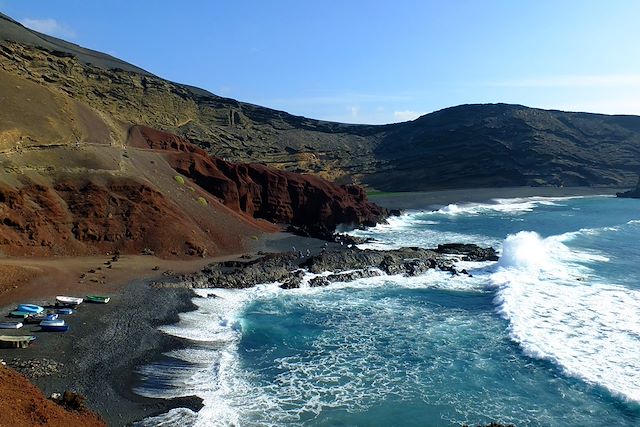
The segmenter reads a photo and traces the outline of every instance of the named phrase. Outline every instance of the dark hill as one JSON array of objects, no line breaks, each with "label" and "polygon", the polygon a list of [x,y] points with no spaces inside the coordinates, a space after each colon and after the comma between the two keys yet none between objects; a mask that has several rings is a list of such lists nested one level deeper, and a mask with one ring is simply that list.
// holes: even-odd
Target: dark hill
[{"label": "dark hill", "polygon": [[559,185],[570,186],[615,186],[632,183],[640,167],[640,116],[615,116],[534,109],[518,105],[492,104],[488,105],[465,105],[446,109],[423,116],[412,122],[397,125],[385,137],[374,151],[374,155],[385,162],[387,170],[380,170],[366,181],[374,187],[404,190],[470,187]]},{"label": "dark hill", "polygon": [[9,18],[0,15],[0,80],[20,79],[28,80],[52,93],[60,93],[89,108],[74,123],[90,123],[73,132],[63,118],[52,117],[46,125],[26,121],[0,127],[0,148],[8,149],[18,143],[38,145],[100,139],[115,144],[124,144],[130,125],[144,125],[186,137],[215,156],[237,162],[259,162],[282,170],[310,173],[341,183],[362,183],[372,188],[389,191],[471,187],[541,185],[633,186],[640,167],[640,117],[550,111],[503,104],[458,106],[431,113],[411,122],[381,126],[343,124],[310,119],[214,95],[204,90],[167,81],[120,60],[25,28]]}]

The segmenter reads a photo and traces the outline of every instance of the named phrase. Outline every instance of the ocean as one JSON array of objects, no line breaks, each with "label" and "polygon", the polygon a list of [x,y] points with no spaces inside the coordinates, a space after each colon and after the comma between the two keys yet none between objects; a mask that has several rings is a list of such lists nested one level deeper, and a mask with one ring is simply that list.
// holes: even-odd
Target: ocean
[{"label": "ocean", "polygon": [[473,277],[432,270],[420,277],[382,276],[320,288],[280,289],[277,284],[264,284],[248,290],[198,290],[199,295],[218,298],[194,298],[198,310],[182,314],[178,324],[162,327],[163,332],[190,340],[187,349],[168,353],[166,360],[140,369],[144,381],[136,392],[152,397],[200,396],[206,405],[198,414],[183,408],[143,421],[140,425],[251,426],[447,426],[499,422],[525,426],[640,426],[640,201],[598,196],[495,199],[488,202],[445,206],[438,210],[411,210],[372,229],[351,231],[353,235],[375,239],[363,247],[394,248],[405,246],[435,247],[438,243],[461,242],[497,247],[501,254],[500,262],[459,262]]}]

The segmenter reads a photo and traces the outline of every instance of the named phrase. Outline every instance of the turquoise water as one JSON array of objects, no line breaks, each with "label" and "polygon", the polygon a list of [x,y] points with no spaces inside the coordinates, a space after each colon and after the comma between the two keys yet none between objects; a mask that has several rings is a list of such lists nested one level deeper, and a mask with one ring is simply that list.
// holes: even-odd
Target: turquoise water
[{"label": "turquoise water", "polygon": [[469,242],[500,247],[503,255],[499,263],[461,263],[474,277],[456,276],[434,271],[419,277],[384,276],[318,289],[280,290],[276,284],[266,284],[250,290],[206,290],[202,294],[216,294],[218,298],[196,299],[199,310],[181,315],[181,322],[163,330],[192,340],[192,348],[169,354],[181,367],[151,366],[143,373],[163,380],[161,388],[149,386],[138,391],[142,394],[159,396],[200,395],[206,405],[198,414],[179,409],[148,423],[205,425],[416,426],[446,426],[497,421],[524,426],[640,426],[640,201],[598,197],[586,198],[533,198],[496,200],[485,204],[451,205],[434,212],[413,211],[376,228],[353,233],[377,239],[370,247],[425,246],[448,242]]}]

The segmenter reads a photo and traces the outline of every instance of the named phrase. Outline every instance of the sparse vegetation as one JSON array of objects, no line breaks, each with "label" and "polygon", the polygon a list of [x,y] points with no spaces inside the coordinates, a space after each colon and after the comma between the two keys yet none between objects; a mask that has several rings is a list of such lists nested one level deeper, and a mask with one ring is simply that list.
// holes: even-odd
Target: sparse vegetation
[{"label": "sparse vegetation", "polygon": [[198,201],[199,204],[203,206],[207,206],[208,204],[207,200],[203,197],[198,197],[197,201]]},{"label": "sparse vegetation", "polygon": [[182,176],[178,175],[176,175],[175,177],[174,175],[174,179],[178,184],[182,185],[185,185],[185,180]]}]

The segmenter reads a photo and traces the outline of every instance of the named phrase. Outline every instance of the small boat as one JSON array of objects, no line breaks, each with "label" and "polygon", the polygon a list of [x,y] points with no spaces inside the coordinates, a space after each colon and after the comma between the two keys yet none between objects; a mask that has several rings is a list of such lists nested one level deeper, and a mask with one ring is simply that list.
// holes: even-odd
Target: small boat
[{"label": "small boat", "polygon": [[73,309],[69,308],[61,308],[56,310],[57,314],[62,315],[69,315],[74,313]]},{"label": "small boat", "polygon": [[0,329],[18,329],[22,327],[23,325],[23,323],[19,322],[0,322]]},{"label": "small boat", "polygon": [[17,308],[17,311],[21,311],[25,312],[34,313],[38,314],[44,311],[44,308],[40,306],[31,304],[19,304]]},{"label": "small boat", "polygon": [[89,295],[85,297],[85,301],[95,303],[100,303],[105,304],[109,302],[111,298],[107,296]]},{"label": "small boat", "polygon": [[65,321],[61,319],[56,319],[54,320],[45,320],[41,321],[39,325],[42,326],[63,326],[65,325]]},{"label": "small boat", "polygon": [[21,336],[14,336],[0,335],[0,347],[5,348],[24,348],[28,347],[30,343],[36,340],[36,336],[27,336],[29,335]]},{"label": "small boat", "polygon": [[56,305],[59,306],[76,306],[82,303],[83,302],[83,298],[72,297],[66,296],[56,296]]},{"label": "small boat", "polygon": [[41,331],[46,332],[67,332],[69,329],[69,325],[41,325]]},{"label": "small boat", "polygon": [[17,311],[14,311],[10,312],[9,316],[15,318],[20,318],[24,319],[34,314],[29,312],[21,311],[15,310]]},{"label": "small boat", "polygon": [[48,314],[33,314],[25,318],[25,323],[31,323],[29,324],[40,323],[41,321],[50,320],[55,320],[58,318],[58,314],[52,313]]}]

